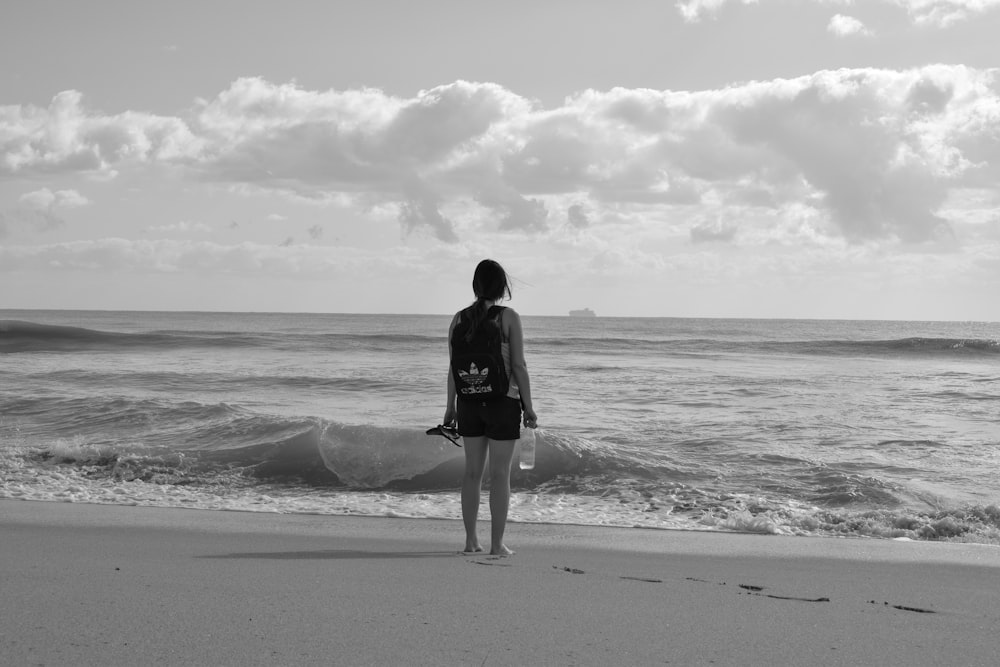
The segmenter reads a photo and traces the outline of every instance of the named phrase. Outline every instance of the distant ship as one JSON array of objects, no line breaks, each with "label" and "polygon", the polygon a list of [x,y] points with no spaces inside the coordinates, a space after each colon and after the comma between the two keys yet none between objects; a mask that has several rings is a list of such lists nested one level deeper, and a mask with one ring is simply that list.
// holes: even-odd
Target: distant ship
[{"label": "distant ship", "polygon": [[589,318],[596,317],[595,312],[588,308],[586,308],[579,310],[572,310],[568,312],[571,317],[591,317]]}]

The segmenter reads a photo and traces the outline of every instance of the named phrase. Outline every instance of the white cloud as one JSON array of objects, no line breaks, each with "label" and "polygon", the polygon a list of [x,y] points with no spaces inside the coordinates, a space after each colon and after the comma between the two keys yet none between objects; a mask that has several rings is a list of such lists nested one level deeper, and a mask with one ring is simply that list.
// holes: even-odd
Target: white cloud
[{"label": "white cloud", "polygon": [[[440,215],[441,194],[426,184],[469,156],[478,159],[494,125],[527,109],[530,103],[497,85],[460,82],[426,91],[407,101],[374,90],[311,92],[288,85],[274,85],[260,79],[240,79],[213,101],[204,102],[197,124],[209,144],[202,167],[205,178],[251,183],[277,189],[284,188],[302,195],[319,195],[331,192],[364,193],[402,203],[400,220],[406,229],[426,227],[442,240],[455,241],[453,223]],[[510,191],[485,195],[515,224],[521,222],[516,209],[523,203]]]},{"label": "white cloud", "polygon": [[567,222],[573,227],[579,229],[584,229],[590,225],[589,217],[584,206],[580,204],[573,204],[567,210]]},{"label": "white cloud", "polygon": [[690,231],[691,240],[695,243],[716,242],[728,242],[734,239],[738,230],[738,226],[734,222],[718,218],[698,222]]},{"label": "white cloud", "polygon": [[50,210],[54,208],[62,208],[67,209],[85,206],[90,203],[88,199],[75,190],[63,190],[53,191],[47,188],[43,188],[38,190],[26,193],[20,196],[18,201],[23,205],[33,210]]},{"label": "white cloud", "polygon": [[6,237],[14,230],[25,229],[43,232],[54,230],[67,224],[62,212],[91,204],[88,199],[74,189],[53,191],[47,188],[24,193],[19,197],[17,207],[4,211],[0,211],[0,238]]},{"label": "white cloud", "polygon": [[198,142],[181,119],[134,112],[108,116],[84,109],[80,92],[70,90],[57,94],[47,108],[17,105],[0,106],[0,174],[42,175],[73,171],[110,175],[123,164],[153,160],[181,159],[197,154]]},{"label": "white cloud", "polygon": [[[970,19],[975,16],[1000,7],[1000,0],[881,0],[881,2],[891,4],[905,9],[915,24],[939,27],[946,27],[954,23]],[[675,3],[679,12],[686,21],[695,22],[706,16],[714,16],[727,4],[734,2],[741,2],[746,5],[757,4],[758,0],[681,0]],[[853,4],[845,0],[812,0],[821,4]]]},{"label": "white cloud", "polygon": [[[686,21],[698,21],[705,15],[712,15],[718,12],[729,0],[678,0],[676,3],[678,10]],[[740,0],[744,5],[757,4],[757,0]]]},{"label": "white cloud", "polygon": [[977,15],[1000,7],[1000,0],[890,0],[895,4],[905,8],[915,23],[939,27],[945,27],[960,21],[968,20]]},{"label": "white cloud", "polygon": [[211,228],[203,223],[187,221],[182,221],[171,224],[147,227],[145,231],[156,233],[206,233],[211,232]]},{"label": "white cloud", "polygon": [[[211,144],[213,157],[200,168],[214,179],[251,180],[261,187],[289,188],[304,193],[342,189],[398,201],[401,221],[407,231],[426,228],[442,240],[457,241],[456,223],[442,212],[449,201],[465,198],[492,212],[498,229],[540,231],[549,226],[547,196],[576,193],[598,203],[681,205],[719,201],[785,201],[810,197],[833,216],[847,236],[859,239],[894,235],[914,242],[930,238],[943,222],[934,212],[946,194],[949,179],[973,170],[956,144],[962,133],[953,134],[971,108],[953,101],[957,86],[979,87],[976,101],[996,100],[992,75],[954,67],[899,73],[871,70],[840,71],[698,93],[677,93],[618,89],[605,93],[590,91],[567,100],[563,107],[549,111],[538,109],[497,86],[461,82],[423,93],[410,102],[365,95],[366,103],[376,106],[364,133],[351,139],[355,124],[317,123],[344,99],[302,96],[286,87],[244,82],[222,96],[224,108],[246,108],[233,91],[247,90],[254,105],[253,122],[238,118],[224,122],[220,111],[212,114],[214,126],[227,128],[225,145]],[[262,116],[259,109],[288,109],[287,97],[300,98],[295,108],[299,118]],[[257,163],[273,165],[270,175],[258,175]],[[249,128],[244,135],[232,128]]]},{"label": "white cloud", "polygon": [[95,240],[31,246],[0,245],[0,271],[41,271],[78,270],[101,272],[108,271],[131,271],[141,273],[205,272],[219,274],[259,274],[279,276],[355,276],[373,270],[395,270],[411,255],[406,249],[398,249],[394,253],[311,245],[269,245],[245,242],[233,246],[206,241],[156,239],[134,240],[119,238],[105,238]]},{"label": "white cloud", "polygon": [[836,14],[829,22],[827,28],[828,32],[840,37],[855,36],[869,36],[873,34],[861,21],[853,17],[840,14]]},{"label": "white cloud", "polygon": [[[14,152],[2,154],[4,163],[23,169],[90,170],[91,163],[71,160],[78,146],[98,147],[86,155],[115,159],[116,169],[140,169],[153,162],[169,165],[193,181],[207,181],[250,192],[266,191],[347,206],[370,218],[392,210],[406,233],[427,233],[450,244],[484,228],[521,235],[598,228],[615,220],[641,217],[675,227],[696,205],[704,220],[756,218],[783,229],[789,210],[811,210],[823,224],[809,225],[810,233],[836,233],[850,240],[896,239],[932,243],[949,223],[940,213],[953,188],[978,188],[1000,197],[1000,84],[997,71],[938,65],[905,71],[849,69],[693,92],[622,89],[582,92],[547,110],[497,85],[459,81],[403,99],[372,90],[315,92],[255,79],[240,79],[212,101],[203,101],[190,127],[179,119],[97,114],[75,106],[32,112],[45,133],[6,131],[0,143]],[[684,228],[694,237],[745,243],[759,237],[695,222]],[[85,128],[146,128],[141,132],[122,132],[118,150],[105,150]],[[148,128],[180,128],[169,144],[149,141]],[[40,191],[29,198],[37,203],[75,201],[70,195]],[[21,147],[30,146],[37,163],[21,160]]]}]

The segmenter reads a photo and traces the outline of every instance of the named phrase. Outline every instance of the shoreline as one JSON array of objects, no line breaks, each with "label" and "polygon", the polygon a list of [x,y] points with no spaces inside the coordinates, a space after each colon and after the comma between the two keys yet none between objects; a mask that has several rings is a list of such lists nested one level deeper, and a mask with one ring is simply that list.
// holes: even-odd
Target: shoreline
[{"label": "shoreline", "polygon": [[[287,514],[0,500],[0,579],[3,583],[2,651],[11,664],[90,665],[161,664],[415,664],[419,665],[614,664],[964,664],[996,664],[1000,652],[994,629],[1000,625],[1000,553],[994,545],[523,523],[508,525],[508,542],[518,553],[510,558],[460,554],[463,534],[459,520]],[[488,535],[489,521],[481,521],[481,536]]]},{"label": "shoreline", "polygon": [[[808,542],[791,550],[795,555],[805,557],[860,558],[890,562],[909,562],[913,559],[968,564],[981,564],[984,557],[978,550],[994,551],[1000,568],[1000,544],[988,542],[896,538],[859,534],[788,534],[746,530],[633,525],[635,526],[542,521],[526,521],[509,518],[507,532],[522,532],[530,545],[544,546],[545,534],[552,533],[572,539],[585,548],[597,548],[612,551],[655,551],[659,553],[699,553],[708,547],[712,538],[702,539],[703,535],[736,536],[747,539],[740,551],[755,555],[773,554],[770,541]],[[214,519],[190,520],[188,525],[193,531],[209,525],[214,530],[246,532],[251,524],[270,530],[310,532],[326,530],[325,523],[336,523],[339,531],[345,527],[338,522],[411,522],[428,525],[427,536],[440,536],[455,532],[463,542],[462,519],[436,516],[397,516],[355,513],[287,512],[224,507],[208,507],[94,502],[79,500],[23,498],[0,498],[0,510],[19,503],[61,506],[149,510],[155,514],[165,513],[153,523],[171,528],[178,522],[167,513],[173,512],[222,515]],[[107,522],[100,516],[89,511],[77,515],[78,525],[100,527]],[[489,509],[484,499],[479,519],[481,537],[488,543]],[[690,537],[673,544],[663,543],[664,535],[684,534]],[[852,545],[913,545],[908,551],[888,546],[858,547]],[[43,513],[38,518],[44,522],[65,522]],[[279,522],[267,522],[266,517],[282,517]],[[352,535],[372,530],[365,526],[364,530],[347,532]],[[0,511],[0,525],[4,522],[4,513]],[[752,544],[756,539],[761,541],[756,549]],[[414,527],[405,532],[421,532]],[[644,538],[635,533],[650,534]],[[7,513],[23,517],[21,513]]]}]

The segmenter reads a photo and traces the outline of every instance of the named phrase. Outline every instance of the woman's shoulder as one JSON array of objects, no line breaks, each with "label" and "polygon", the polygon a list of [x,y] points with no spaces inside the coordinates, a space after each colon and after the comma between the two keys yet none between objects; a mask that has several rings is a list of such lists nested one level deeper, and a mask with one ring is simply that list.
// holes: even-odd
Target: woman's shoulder
[{"label": "woman's shoulder", "polygon": [[503,314],[506,316],[515,317],[519,317],[517,311],[513,308],[509,306],[502,306],[503,310]]},{"label": "woman's shoulder", "polygon": [[491,319],[497,318],[502,322],[507,322],[515,319],[519,319],[519,315],[517,313],[512,307],[495,304],[489,308],[487,317]]},{"label": "woman's shoulder", "polygon": [[508,307],[504,307],[500,314],[500,321],[506,335],[512,325],[520,325],[520,316],[514,308]]}]

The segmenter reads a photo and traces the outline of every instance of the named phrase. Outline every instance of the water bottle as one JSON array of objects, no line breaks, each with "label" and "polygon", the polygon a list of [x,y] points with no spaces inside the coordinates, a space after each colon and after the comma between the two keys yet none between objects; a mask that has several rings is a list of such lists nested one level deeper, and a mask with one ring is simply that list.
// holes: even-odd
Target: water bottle
[{"label": "water bottle", "polygon": [[535,467],[536,434],[534,428],[525,428],[522,432],[522,436],[518,439],[519,451],[519,465],[520,469],[529,470]]}]

